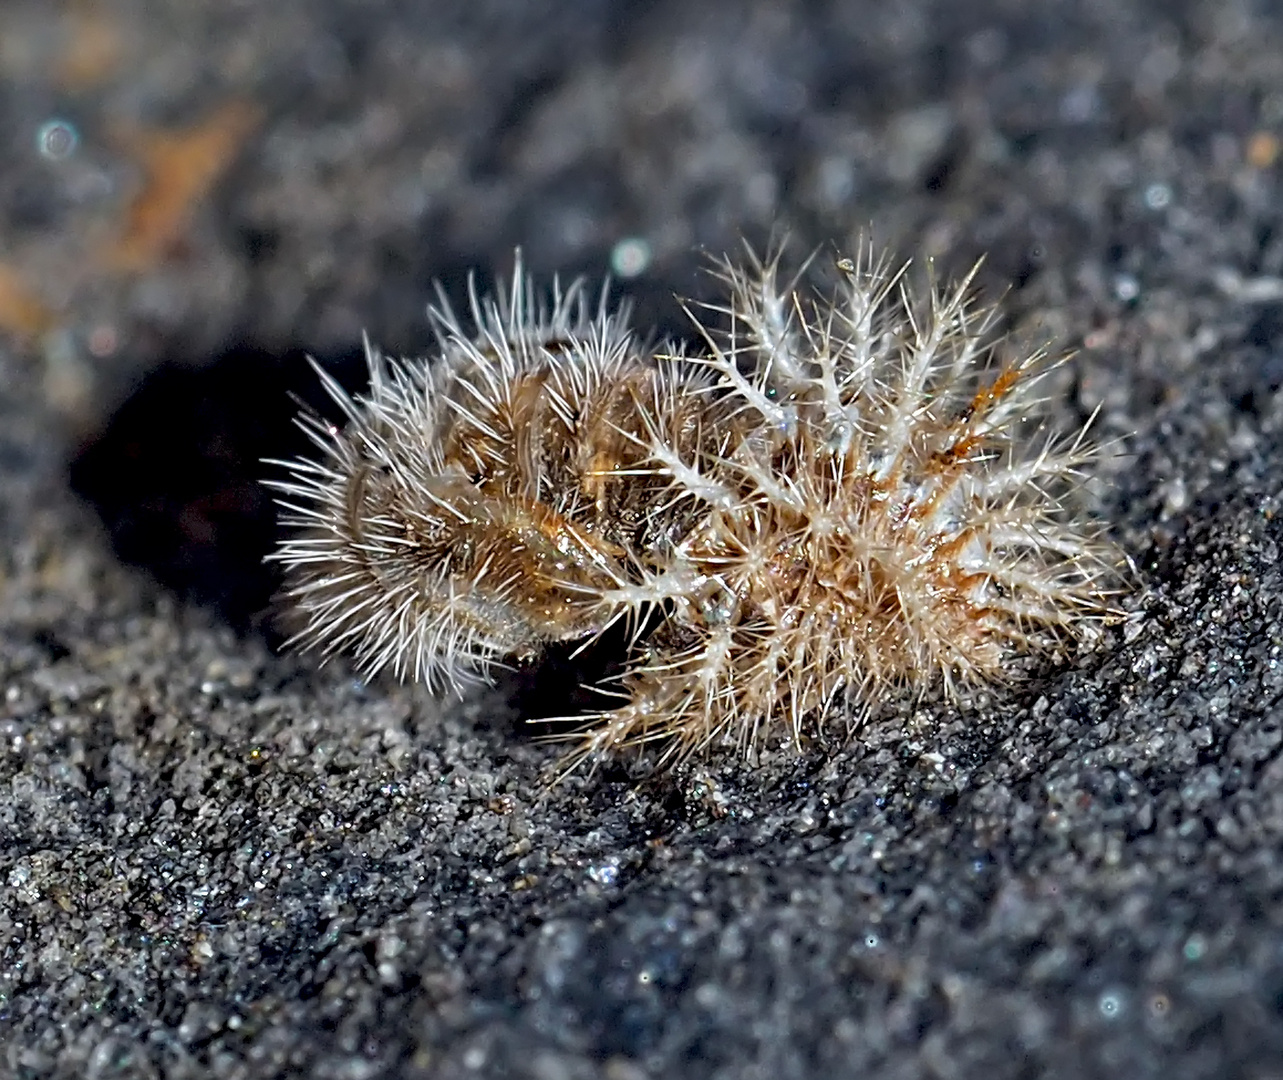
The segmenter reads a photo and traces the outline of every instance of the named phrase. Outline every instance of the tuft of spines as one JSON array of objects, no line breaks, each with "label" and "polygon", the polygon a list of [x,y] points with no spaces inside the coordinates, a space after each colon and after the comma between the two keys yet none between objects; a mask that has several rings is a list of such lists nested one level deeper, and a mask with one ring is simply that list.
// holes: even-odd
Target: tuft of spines
[{"label": "tuft of spines", "polygon": [[272,557],[287,569],[286,596],[301,621],[293,643],[322,653],[351,652],[366,675],[384,670],[457,688],[501,663],[533,661],[552,642],[593,639],[622,619],[635,631],[626,670],[609,692],[620,701],[580,720],[572,763],[653,741],[664,765],[725,742],[749,750],[780,730],[796,745],[840,703],[851,723],[897,686],[956,695],[964,685],[1008,680],[1015,653],[1046,654],[1107,616],[1119,558],[1078,507],[1074,492],[1095,451],[1080,432],[1064,437],[1045,431],[1037,386],[1054,364],[1041,351],[1006,362],[997,356],[994,310],[971,302],[972,277],[917,298],[888,260],[864,248],[836,264],[839,284],[828,292],[779,281],[779,257],[718,264],[725,300],[711,307],[721,329],[698,328],[697,350],[656,349],[630,330],[625,312],[590,305],[579,282],[542,304],[518,260],[511,287],[488,299],[470,291],[470,330],[442,300],[432,311],[440,353],[428,362],[390,362],[368,348],[371,379],[367,393],[353,398],[320,373],[347,420],[341,430],[311,415],[300,419],[322,458],[284,463],[290,478],[273,482],[293,533]]}]

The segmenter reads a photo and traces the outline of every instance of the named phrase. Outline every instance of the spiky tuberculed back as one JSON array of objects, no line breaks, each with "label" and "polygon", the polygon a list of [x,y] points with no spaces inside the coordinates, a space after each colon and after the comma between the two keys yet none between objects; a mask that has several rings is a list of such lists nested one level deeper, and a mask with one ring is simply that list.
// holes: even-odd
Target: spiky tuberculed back
[{"label": "spiky tuberculed back", "polygon": [[532,508],[486,494],[457,463],[439,456],[430,469],[412,446],[393,435],[431,417],[399,414],[396,398],[384,396],[376,413],[331,436],[323,463],[295,463],[290,480],[275,483],[286,509],[283,521],[299,530],[273,556],[287,566],[287,596],[299,625],[295,641],[329,655],[340,650],[352,652],[359,666],[368,673],[390,666],[397,675],[459,684],[470,672],[510,656],[530,655],[546,638],[546,630],[514,589],[531,564],[547,557],[544,519]]},{"label": "spiky tuberculed back", "polygon": [[1044,651],[1105,612],[1117,558],[1072,504],[1073,487],[1094,452],[1080,437],[1028,436],[1025,425],[1042,419],[1035,385],[1053,365],[1038,352],[1007,363],[995,354],[993,311],[970,303],[970,279],[918,301],[886,262],[864,255],[837,263],[844,280],[829,296],[778,287],[774,260],[722,265],[720,275],[729,288],[722,333],[705,333],[706,352],[697,360],[714,378],[707,408],[723,438],[676,451],[672,441],[653,431],[650,458],[670,479],[666,502],[700,504],[704,515],[629,595],[667,604],[670,614],[624,682],[632,700],[586,732],[583,753],[663,738],[670,757],[682,757],[726,736],[751,744],[778,719],[787,719],[796,742],[805,722],[843,693],[857,718],[894,685],[943,686],[952,696],[962,684],[1006,679],[1012,653]]},{"label": "spiky tuberculed back", "polygon": [[286,462],[292,477],[272,484],[284,497],[284,523],[299,531],[272,556],[287,567],[286,597],[296,612],[295,643],[330,653],[349,650],[367,674],[389,667],[398,675],[457,684],[507,658],[530,659],[547,643],[592,635],[620,614],[600,598],[634,579],[647,554],[678,542],[693,514],[689,508],[656,509],[668,482],[649,460],[650,435],[656,422],[681,453],[706,436],[703,404],[692,387],[703,375],[657,359],[637,343],[618,312],[589,312],[579,285],[555,293],[552,308],[540,309],[520,268],[511,291],[494,300],[472,297],[473,333],[467,333],[446,305],[433,310],[442,353],[432,364],[394,363],[369,350],[370,390],[354,399],[322,372],[323,382],[348,419],[343,431],[312,415],[299,421],[325,456],[323,462]]},{"label": "spiky tuberculed back", "polygon": [[295,643],[328,654],[349,650],[366,674],[389,666],[398,676],[459,684],[505,658],[533,656],[548,641],[590,632],[582,596],[568,596],[552,584],[567,563],[598,584],[616,553],[569,527],[564,514],[545,497],[560,484],[564,451],[557,425],[550,422],[550,369],[561,354],[589,371],[577,389],[590,394],[609,372],[637,361],[630,336],[616,316],[591,314],[579,286],[555,293],[552,308],[541,308],[519,266],[511,291],[494,300],[471,297],[475,334],[466,334],[447,304],[432,310],[442,353],[434,364],[392,363],[369,349],[370,388],[354,399],[322,372],[323,382],[348,419],[342,431],[311,415],[299,421],[323,453],[323,461],[283,462],[291,477],[272,484],[283,495],[284,523],[298,531],[272,556],[287,568],[286,600],[295,611]]},{"label": "spiky tuberculed back", "polygon": [[724,739],[754,745],[782,718],[797,742],[807,721],[844,694],[858,718],[888,689],[1003,679],[1012,652],[1044,650],[1106,612],[1114,556],[1072,505],[1072,488],[1092,454],[1082,441],[1028,433],[1041,414],[1033,388],[1049,366],[1038,353],[1007,364],[995,355],[992,311],[969,302],[969,283],[916,300],[887,262],[864,253],[839,265],[840,285],[828,295],[778,285],[775,259],[723,266],[725,326],[692,355],[647,348],[603,304],[590,313],[576,285],[540,309],[523,274],[495,302],[471,297],[475,332],[466,333],[446,306],[436,311],[441,355],[428,364],[371,363],[371,391],[354,402],[332,386],[350,421],[343,433],[305,419],[327,460],[291,464],[289,521],[304,530],[278,552],[306,624],[298,639],[328,652],[349,647],[368,672],[389,665],[400,674],[459,673],[506,658],[529,658],[548,642],[590,637],[624,616],[643,632],[621,684],[627,703],[586,718],[581,756],[662,738],[670,760]]}]

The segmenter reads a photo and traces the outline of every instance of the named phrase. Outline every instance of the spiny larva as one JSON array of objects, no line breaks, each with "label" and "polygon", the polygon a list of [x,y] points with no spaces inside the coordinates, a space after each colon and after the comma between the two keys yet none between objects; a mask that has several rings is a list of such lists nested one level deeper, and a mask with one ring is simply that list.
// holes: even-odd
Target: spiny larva
[{"label": "spiny larva", "polygon": [[780,733],[796,743],[830,713],[858,719],[889,691],[1005,681],[1016,654],[1045,654],[1107,617],[1118,557],[1075,506],[1073,493],[1094,453],[1080,432],[1065,437],[1045,431],[1037,385],[1053,366],[1041,352],[1006,361],[997,357],[994,310],[971,302],[971,281],[916,296],[890,262],[863,249],[836,263],[838,284],[828,291],[779,281],[779,257],[718,264],[725,300],[711,306],[721,329],[697,327],[697,348],[654,347],[630,328],[626,311],[591,302],[580,281],[543,299],[518,262],[511,285],[486,298],[471,289],[468,324],[442,298],[431,312],[440,348],[429,361],[391,361],[369,349],[370,388],[354,397],[320,374],[347,419],[342,429],[310,413],[300,418],[320,457],[283,463],[290,477],[274,482],[291,534],[273,555],[287,571],[286,597],[301,625],[292,642],[321,654],[350,653],[366,676],[384,670],[457,688],[500,664],[533,661],[549,643],[592,640],[623,619],[632,629],[628,661],[606,708],[580,719],[572,763],[654,741],[665,765],[722,742],[749,749]]}]

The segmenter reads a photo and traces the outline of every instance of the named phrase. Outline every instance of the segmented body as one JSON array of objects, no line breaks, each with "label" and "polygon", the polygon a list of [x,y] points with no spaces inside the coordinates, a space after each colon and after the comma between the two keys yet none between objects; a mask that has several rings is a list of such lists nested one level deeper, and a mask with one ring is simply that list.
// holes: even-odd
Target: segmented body
[{"label": "segmented body", "polygon": [[355,400],[326,379],[348,418],[344,430],[304,417],[323,459],[287,463],[292,477],[276,484],[295,532],[275,554],[288,570],[287,595],[303,620],[297,642],[329,653],[351,651],[361,669],[458,684],[500,662],[533,660],[548,643],[591,638],[625,618],[637,632],[617,704],[582,719],[579,758],[658,740],[668,762],[722,741],[753,747],[777,727],[795,741],[842,698],[845,718],[858,717],[888,688],[1002,680],[1013,652],[1046,651],[1106,612],[1116,558],[1068,499],[1091,449],[1042,432],[1032,388],[1049,366],[1040,354],[1003,364],[993,358],[992,311],[969,304],[968,285],[918,301],[868,252],[838,264],[842,283],[830,296],[779,287],[774,261],[721,268],[729,299],[716,310],[725,324],[690,353],[651,347],[628,328],[625,314],[590,308],[577,284],[542,307],[519,265],[510,292],[472,302],[470,330],[444,304],[435,311],[441,354],[428,362],[392,363],[370,352],[370,390]]}]

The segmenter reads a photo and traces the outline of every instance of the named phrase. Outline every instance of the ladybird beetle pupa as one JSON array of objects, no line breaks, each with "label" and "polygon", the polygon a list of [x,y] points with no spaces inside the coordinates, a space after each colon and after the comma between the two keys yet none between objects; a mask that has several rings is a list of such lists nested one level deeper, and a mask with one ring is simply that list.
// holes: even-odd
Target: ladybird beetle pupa
[{"label": "ladybird beetle pupa", "polygon": [[888,691],[1004,681],[1016,653],[1046,653],[1107,616],[1118,558],[1072,498],[1093,453],[1082,432],[1065,437],[1044,430],[1036,386],[1053,365],[1040,353],[1004,362],[995,355],[994,311],[970,302],[971,274],[959,286],[917,297],[887,261],[864,248],[836,264],[838,285],[828,292],[778,284],[778,257],[720,263],[719,331],[698,328],[699,347],[655,349],[628,327],[627,312],[591,303],[580,282],[541,300],[518,260],[511,286],[490,298],[471,293],[469,327],[442,301],[431,310],[440,348],[426,361],[390,361],[369,349],[370,388],[354,398],[321,373],[347,420],[342,431],[309,414],[299,420],[320,451],[319,459],[284,462],[289,478],[274,482],[291,534],[273,555],[287,571],[285,596],[300,620],[294,643],[322,654],[351,653],[360,669],[458,686],[502,663],[532,661],[548,643],[593,638],[623,619],[634,629],[631,652],[610,706],[581,720],[573,762],[654,741],[664,765],[723,742],[749,749],[781,731],[796,743],[840,703],[857,719]]}]

